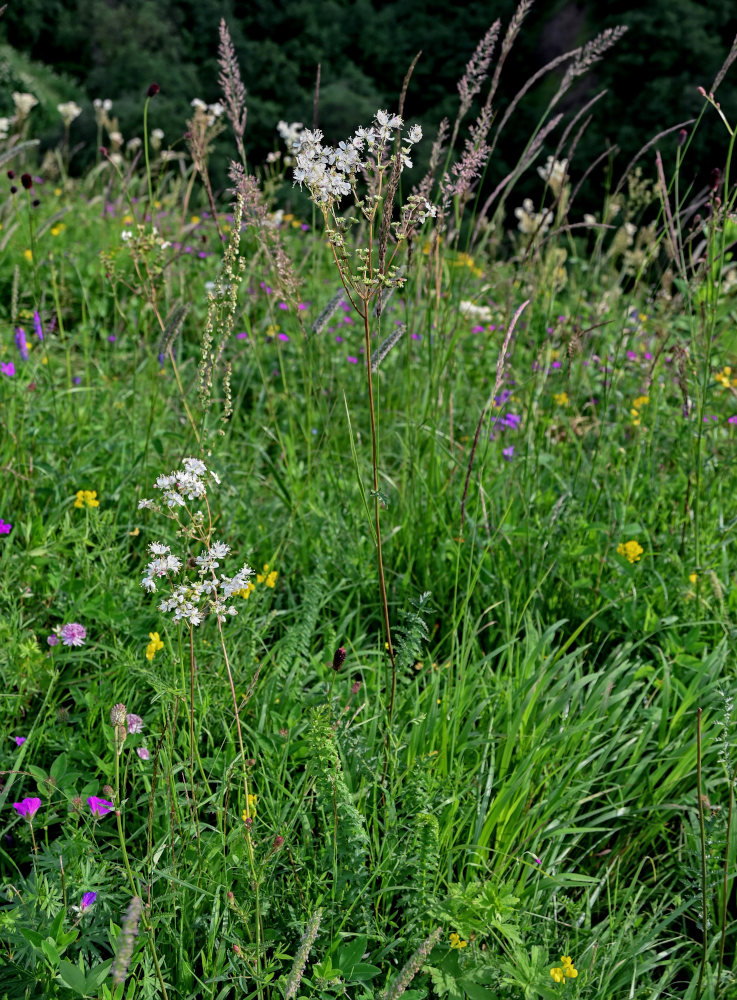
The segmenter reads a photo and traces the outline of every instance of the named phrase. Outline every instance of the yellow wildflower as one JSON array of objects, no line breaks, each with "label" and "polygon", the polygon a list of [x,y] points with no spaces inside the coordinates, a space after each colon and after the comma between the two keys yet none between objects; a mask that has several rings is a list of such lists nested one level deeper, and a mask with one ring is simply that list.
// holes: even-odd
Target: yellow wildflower
[{"label": "yellow wildflower", "polygon": [[190,219],[190,223],[194,225],[195,225],[199,224],[201,220],[199,216],[197,215],[192,215]]},{"label": "yellow wildflower", "polygon": [[248,793],[248,809],[244,809],[242,813],[242,819],[245,823],[249,818],[251,819],[255,816],[258,799],[257,795]]},{"label": "yellow wildflower", "polygon": [[694,572],[689,575],[689,580],[692,584],[696,584],[698,580],[698,574]]},{"label": "yellow wildflower", "polygon": [[270,324],[267,328],[266,332],[266,336],[270,338],[275,337],[280,330],[280,326],[277,324]]},{"label": "yellow wildflower", "polygon": [[275,585],[278,574],[277,570],[269,572],[269,564],[264,564],[263,570],[263,574],[257,574],[257,583],[263,583],[268,587],[273,589]]},{"label": "yellow wildflower", "polygon": [[570,401],[568,394],[564,391],[559,393],[554,394],[554,402],[559,406],[565,406],[569,405]]},{"label": "yellow wildflower", "polygon": [[234,592],[236,595],[241,597],[244,599],[248,599],[250,595],[255,589],[255,585],[249,580],[246,587]]},{"label": "yellow wildflower", "polygon": [[550,973],[556,983],[564,983],[567,978],[577,978],[578,972],[573,965],[573,962],[570,956],[561,956],[561,967],[555,967],[550,969]]},{"label": "yellow wildflower", "polygon": [[467,946],[468,942],[460,938],[459,933],[450,933],[450,947],[454,949],[461,949]]},{"label": "yellow wildflower", "polygon": [[23,251],[23,255],[28,262],[31,263],[33,262],[33,254],[31,250],[30,249],[26,249]]},{"label": "yellow wildflower", "polygon": [[617,554],[626,558],[632,564],[640,560],[644,550],[637,541],[631,540],[629,541],[620,543],[617,548]]},{"label": "yellow wildflower", "polygon": [[65,229],[65,225],[62,221],[51,228],[50,232],[52,236],[56,237]]},{"label": "yellow wildflower", "polygon": [[76,498],[74,502],[74,507],[80,509],[86,506],[92,508],[99,506],[99,502],[97,499],[97,491],[82,490],[78,490],[76,494]]},{"label": "yellow wildflower", "polygon": [[150,661],[152,661],[157,651],[164,648],[164,644],[161,640],[158,632],[150,632],[149,635],[150,641],[146,649],[146,658]]}]

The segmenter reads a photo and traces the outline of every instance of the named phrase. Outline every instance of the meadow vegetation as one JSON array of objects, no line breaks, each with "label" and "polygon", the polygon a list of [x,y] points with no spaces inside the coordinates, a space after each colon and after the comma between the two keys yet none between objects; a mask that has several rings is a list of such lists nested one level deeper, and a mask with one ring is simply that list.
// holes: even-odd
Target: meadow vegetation
[{"label": "meadow vegetation", "polygon": [[[459,82],[457,117],[428,136],[402,112],[412,70],[395,105],[341,137],[281,121],[282,150],[260,165],[247,159],[245,94],[226,25],[221,25],[219,103],[195,101],[179,145],[147,123],[157,84],[141,97],[141,138],[121,136],[108,95],[97,100],[98,162],[79,178],[70,177],[77,104],[62,102],[63,142],[40,157],[33,131],[36,95],[16,93],[14,116],[0,121],[0,418],[0,872],[0,998],[305,998],[508,1000],[737,996],[733,795],[737,381],[734,124],[721,116],[717,92],[737,49],[703,95],[703,115],[722,122],[721,170],[699,191],[689,172],[689,146],[702,120],[667,123],[634,163],[578,163],[575,149],[597,102],[578,108],[563,99],[622,35],[612,28],[550,67],[547,111],[495,190],[481,185],[508,118],[494,113],[504,63],[530,5],[523,1],[509,25],[493,24]],[[217,135],[232,140],[231,188],[213,188],[207,156]],[[609,178],[598,214],[579,212],[577,194],[594,172]],[[538,200],[515,200],[519,177],[537,178]],[[414,171],[411,158],[423,144],[432,148],[428,175]]]}]

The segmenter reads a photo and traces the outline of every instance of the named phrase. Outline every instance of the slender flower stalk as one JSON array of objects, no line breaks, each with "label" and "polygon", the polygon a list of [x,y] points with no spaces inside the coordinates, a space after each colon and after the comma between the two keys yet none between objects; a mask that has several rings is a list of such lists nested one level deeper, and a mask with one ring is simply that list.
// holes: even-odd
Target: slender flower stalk
[{"label": "slender flower stalk", "polygon": [[284,1000],[291,1000],[296,995],[304,973],[309,954],[318,932],[322,914],[322,909],[318,907],[308,923],[293,962],[293,966],[287,979],[284,991]]}]

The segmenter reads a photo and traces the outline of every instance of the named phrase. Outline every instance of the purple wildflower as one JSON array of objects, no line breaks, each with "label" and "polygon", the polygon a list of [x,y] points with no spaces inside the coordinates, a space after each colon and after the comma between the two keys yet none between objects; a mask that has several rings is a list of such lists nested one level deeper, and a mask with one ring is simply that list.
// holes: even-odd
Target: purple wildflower
[{"label": "purple wildflower", "polygon": [[27,738],[22,736],[17,736],[13,738],[17,746],[20,747],[26,742]]},{"label": "purple wildflower", "polygon": [[737,424],[737,415],[732,415],[734,416],[729,417],[727,422],[730,424]]},{"label": "purple wildflower", "polygon": [[348,362],[353,364],[357,364],[358,362],[358,358],[354,356],[348,355],[347,358]]},{"label": "purple wildflower", "polygon": [[0,516],[0,535],[5,534],[9,534],[11,530],[12,524],[4,521]]},{"label": "purple wildflower", "polygon": [[21,358],[24,362],[28,360],[28,346],[24,330],[20,327],[15,327],[15,343]]},{"label": "purple wildflower", "polygon": [[37,797],[28,797],[17,803],[13,803],[13,807],[18,811],[20,815],[26,817],[31,820],[41,806],[41,799]]},{"label": "purple wildflower", "polygon": [[87,797],[87,802],[93,815],[102,817],[114,809],[114,803],[96,796]]},{"label": "purple wildflower", "polygon": [[34,311],[33,316],[34,330],[39,340],[43,341],[44,337],[42,323],[40,316],[38,311]]},{"label": "purple wildflower", "polygon": [[515,449],[513,444],[507,448],[503,449],[502,454],[506,461],[511,461],[513,458]]},{"label": "purple wildflower", "polygon": [[50,646],[55,646],[59,644],[59,638],[56,634],[52,634],[47,637],[47,644]]},{"label": "purple wildflower", "polygon": [[84,894],[79,908],[82,913],[87,909],[93,905],[97,897],[97,892],[86,892]]},{"label": "purple wildflower", "polygon": [[289,337],[286,333],[279,333],[278,335],[278,339],[283,342],[288,342],[290,338]]},{"label": "purple wildflower", "polygon": [[149,750],[145,747],[139,747],[136,751],[140,759],[147,761],[150,759],[150,754]]},{"label": "purple wildflower", "polygon": [[129,733],[134,734],[142,732],[144,725],[143,719],[138,715],[131,713],[126,716],[127,725]]},{"label": "purple wildflower", "polygon": [[64,645],[79,647],[83,645],[86,637],[86,628],[78,623],[70,623],[63,626],[60,631],[60,637]]},{"label": "purple wildflower", "polygon": [[0,370],[2,374],[12,378],[15,374],[15,367],[13,361],[9,362],[0,362]]}]

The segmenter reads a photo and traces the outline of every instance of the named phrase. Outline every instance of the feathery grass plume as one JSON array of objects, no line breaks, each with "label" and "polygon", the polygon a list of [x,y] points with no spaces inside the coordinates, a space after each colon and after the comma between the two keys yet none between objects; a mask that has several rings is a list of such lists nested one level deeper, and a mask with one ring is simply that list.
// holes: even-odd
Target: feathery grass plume
[{"label": "feathery grass plume", "polygon": [[395,1000],[404,993],[414,977],[420,970],[434,947],[438,942],[442,934],[442,928],[438,927],[427,937],[413,954],[394,980],[381,995],[382,1000]]},{"label": "feathery grass plume", "polygon": [[[233,211],[234,217],[229,241],[224,252],[222,265],[217,275],[213,290],[208,293],[208,316],[203,333],[199,369],[199,395],[204,417],[211,407],[214,373],[234,326],[239,288],[245,265],[239,253],[243,207],[242,197],[238,196]],[[226,411],[230,405],[226,399]]]},{"label": "feathery grass plume", "polygon": [[467,64],[465,74],[457,84],[457,88],[460,98],[460,103],[453,134],[455,139],[460,122],[470,108],[474,97],[479,92],[484,81],[487,77],[492,55],[499,35],[501,22],[498,18],[491,26],[479,43],[473,55]]},{"label": "feathery grass plume", "polygon": [[501,47],[500,56],[496,66],[489,93],[486,102],[486,107],[490,108],[494,96],[496,92],[504,63],[514,43],[526,16],[533,4],[533,0],[521,0],[510,22]]},{"label": "feathery grass plume", "polygon": [[450,126],[448,118],[444,117],[441,121],[432,147],[431,152],[428,170],[425,176],[419,184],[413,190],[412,192],[429,199],[433,184],[435,174],[445,151],[445,146]]},{"label": "feathery grass plume", "polygon": [[709,93],[713,95],[722,82],[732,64],[737,58],[737,35],[733,42],[729,52],[722,66],[715,77],[714,81],[709,89]]},{"label": "feathery grass plume", "polygon": [[117,986],[125,982],[135,943],[138,932],[142,908],[142,902],[138,896],[134,896],[131,900],[123,923],[119,939],[119,945],[112,969],[113,983]]},{"label": "feathery grass plume", "polygon": [[242,165],[232,161],[229,170],[229,175],[237,195],[242,201],[242,210],[244,221],[252,228],[260,246],[271,266],[273,286],[292,307],[303,333],[304,329],[301,312],[298,308],[300,296],[300,282],[293,265],[283,246],[279,229],[271,221],[267,202],[256,178],[251,175],[247,175]]},{"label": "feathery grass plume", "polygon": [[185,319],[190,309],[190,305],[185,303],[180,302],[172,308],[167,319],[157,347],[156,353],[158,356],[165,355],[169,350],[174,340],[178,335],[183,325]]},{"label": "feathery grass plume", "polygon": [[371,360],[372,371],[377,372],[379,366],[388,354],[390,350],[394,347],[405,333],[407,328],[406,324],[402,323],[393,330],[382,342],[376,350],[372,353]]},{"label": "feathery grass plume", "polygon": [[237,57],[225,19],[222,18],[219,27],[219,39],[218,62],[220,67],[219,82],[223,92],[223,98],[227,116],[232,126],[242,164],[246,165],[246,156],[243,141],[247,121],[246,90],[241,78]]},{"label": "feathery grass plume", "polygon": [[[217,113],[215,114],[202,102],[198,100],[194,102],[195,111],[194,115],[187,123],[186,141],[193,163],[203,182],[208,199],[209,206],[221,241],[224,237],[220,224],[208,171],[207,161],[213,141],[225,128]],[[218,110],[222,114],[222,107]]]},{"label": "feathery grass plume", "polygon": [[312,325],[312,334],[320,334],[337,310],[345,295],[345,290],[341,287],[328,302],[316,318]]},{"label": "feathery grass plume", "polygon": [[575,79],[584,74],[602,58],[604,54],[618,42],[628,30],[627,25],[618,25],[612,28],[608,28],[599,35],[582,46],[579,50],[575,61],[567,68],[557,92],[551,101],[550,107],[555,105],[569,88]]},{"label": "feathery grass plume", "polygon": [[451,199],[455,197],[462,203],[468,198],[473,183],[480,175],[487,163],[491,150],[485,140],[490,128],[492,119],[490,107],[482,110],[470,132],[469,138],[466,139],[464,152],[458,161],[452,167],[450,173],[455,176],[453,180],[447,172],[441,182],[441,192],[443,196],[441,210],[443,214],[447,212]]},{"label": "feathery grass plume", "polygon": [[322,915],[322,909],[318,908],[309,920],[294,959],[293,965],[284,987],[284,1000],[290,1000],[296,995],[304,973],[309,954],[318,932]]}]

